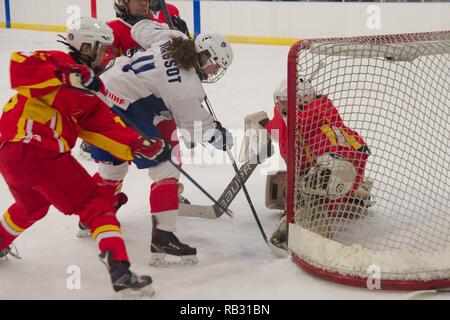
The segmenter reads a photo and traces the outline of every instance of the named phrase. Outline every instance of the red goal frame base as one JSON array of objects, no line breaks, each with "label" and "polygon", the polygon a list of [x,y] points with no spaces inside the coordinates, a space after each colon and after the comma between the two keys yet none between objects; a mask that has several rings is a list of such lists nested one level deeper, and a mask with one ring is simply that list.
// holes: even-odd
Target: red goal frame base
[{"label": "red goal frame base", "polygon": [[[296,254],[292,252],[292,261],[302,269],[316,277],[324,279],[333,282],[341,284],[364,288],[369,290],[367,287],[367,278],[362,278],[349,276],[329,271],[310,265],[303,260]],[[443,279],[426,281],[408,280],[410,281],[398,280],[384,280],[380,279],[380,290],[401,290],[406,291],[429,290],[435,290],[439,289],[450,288],[450,279]]]}]

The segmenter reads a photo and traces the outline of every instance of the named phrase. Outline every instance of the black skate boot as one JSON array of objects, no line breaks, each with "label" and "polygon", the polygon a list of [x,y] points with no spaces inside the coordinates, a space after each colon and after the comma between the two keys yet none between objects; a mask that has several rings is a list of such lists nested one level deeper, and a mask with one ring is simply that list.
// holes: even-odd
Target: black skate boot
[{"label": "black skate boot", "polygon": [[[174,265],[193,265],[198,263],[196,248],[193,248],[188,245],[181,243],[174,233],[158,229],[154,227],[152,232],[151,255],[150,265],[157,267],[164,267]],[[173,260],[169,260],[165,258],[173,258]]]},{"label": "black skate boot", "polygon": [[77,235],[78,238],[89,238],[91,235],[90,228],[83,224],[84,223],[79,222],[78,225],[79,229]]},{"label": "black skate boot", "polygon": [[119,292],[125,296],[131,297],[148,296],[153,296],[155,292],[152,286],[152,277],[144,275],[139,276],[129,270],[129,263],[125,261],[115,261],[112,252],[106,251],[99,255],[100,259],[106,266],[110,274],[114,291]]}]

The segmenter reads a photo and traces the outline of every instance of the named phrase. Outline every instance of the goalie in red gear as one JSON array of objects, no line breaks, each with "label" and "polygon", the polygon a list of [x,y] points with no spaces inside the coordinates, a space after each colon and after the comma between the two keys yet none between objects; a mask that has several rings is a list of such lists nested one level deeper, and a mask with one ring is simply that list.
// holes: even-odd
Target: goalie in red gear
[{"label": "goalie in red gear", "polygon": [[15,52],[11,58],[11,87],[17,92],[4,107],[0,122],[0,171],[16,202],[0,217],[0,258],[9,254],[12,242],[34,223],[45,217],[51,204],[66,215],[76,214],[90,229],[99,246],[101,260],[106,264],[115,291],[128,291],[149,295],[153,294],[151,277],[138,276],[129,270],[130,265],[117,218],[115,206],[116,199],[110,194],[104,193],[71,154],[77,138],[81,137],[90,143],[102,147],[124,161],[139,157],[164,161],[170,157],[163,140],[158,140],[153,144],[148,143],[137,133],[123,124],[100,99],[87,90],[102,90],[103,85],[90,68],[99,70],[104,63],[113,41],[112,31],[102,22],[89,18],[82,18],[76,33],[68,32],[67,43],[72,50],[69,54],[59,51]]},{"label": "goalie in red gear", "polygon": [[[302,151],[297,155],[300,159],[300,174],[304,176],[303,181],[303,193],[311,198],[321,197],[324,201],[325,209],[329,215],[340,214],[338,208],[348,210],[348,203],[351,207],[352,213],[361,212],[361,208],[366,209],[370,204],[370,191],[372,184],[371,179],[363,179],[366,162],[370,152],[362,137],[355,131],[348,128],[344,123],[332,101],[325,96],[317,95],[311,84],[310,80],[299,78],[297,93],[297,117],[299,132],[301,142],[298,148]],[[274,116],[270,121],[264,111],[246,117],[246,122],[253,123],[253,128],[265,129],[275,141],[279,143],[281,157],[287,162],[287,81],[283,80],[274,91]],[[268,177],[266,197],[266,204],[271,208],[284,209],[284,204],[279,208],[278,203],[285,203],[277,199],[269,199],[269,194],[273,196],[275,189],[279,197],[284,197],[285,183],[279,181],[285,172],[278,173]],[[280,247],[286,248],[287,234],[287,224],[284,216],[281,220],[271,238],[272,243]],[[264,139],[257,142],[263,145],[256,148],[259,152],[269,150]],[[277,184],[274,189],[270,187]]]},{"label": "goalie in red gear", "polygon": [[370,150],[359,133],[347,127],[330,99],[325,96],[317,95],[311,84],[310,80],[299,78],[297,92],[297,124],[299,131],[301,152],[300,157],[300,174],[304,175],[303,193],[309,196],[317,196],[325,198],[326,205],[331,215],[339,204],[347,200],[349,196],[359,188],[363,180],[366,163]]}]

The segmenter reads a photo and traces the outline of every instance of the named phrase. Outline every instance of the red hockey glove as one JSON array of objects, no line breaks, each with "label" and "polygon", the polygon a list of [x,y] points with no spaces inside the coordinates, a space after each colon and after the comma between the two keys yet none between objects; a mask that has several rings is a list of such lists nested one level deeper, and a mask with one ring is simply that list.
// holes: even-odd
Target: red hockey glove
[{"label": "red hockey glove", "polygon": [[102,84],[101,80],[95,76],[94,72],[90,68],[85,65],[81,64],[71,64],[67,63],[65,64],[59,65],[57,70],[54,71],[56,75],[64,85],[74,87],[80,89],[86,89],[94,91],[100,91]]},{"label": "red hockey glove", "polygon": [[171,158],[171,149],[170,144],[166,143],[165,139],[157,139],[151,142],[150,142],[143,137],[141,135],[131,146],[133,154],[134,154],[135,158],[142,159],[146,159],[155,161],[159,162],[163,162]]}]

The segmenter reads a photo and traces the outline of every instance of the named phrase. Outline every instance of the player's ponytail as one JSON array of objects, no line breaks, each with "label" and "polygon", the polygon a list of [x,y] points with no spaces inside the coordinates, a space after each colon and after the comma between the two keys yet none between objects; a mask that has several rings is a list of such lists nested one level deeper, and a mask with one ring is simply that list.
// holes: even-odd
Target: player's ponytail
[{"label": "player's ponytail", "polygon": [[189,70],[197,65],[198,57],[193,43],[191,40],[180,37],[173,37],[167,52],[171,57],[176,62],[178,67],[185,70]]}]

